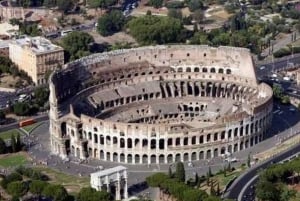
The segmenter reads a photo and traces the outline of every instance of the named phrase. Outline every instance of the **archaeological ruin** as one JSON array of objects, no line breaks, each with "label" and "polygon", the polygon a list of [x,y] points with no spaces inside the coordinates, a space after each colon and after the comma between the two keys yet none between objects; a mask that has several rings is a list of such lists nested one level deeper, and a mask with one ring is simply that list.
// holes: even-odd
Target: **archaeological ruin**
[{"label": "archaeological ruin", "polygon": [[71,156],[82,159],[90,158],[121,163],[136,164],[157,164],[208,159],[229,153],[237,152],[252,146],[262,141],[265,137],[272,120],[272,89],[264,83],[258,83],[251,55],[248,49],[229,47],[218,47],[183,45],[166,45],[164,46],[152,46],[94,54],[66,64],[63,68],[54,72],[50,77],[50,129],[51,151],[63,158]]}]

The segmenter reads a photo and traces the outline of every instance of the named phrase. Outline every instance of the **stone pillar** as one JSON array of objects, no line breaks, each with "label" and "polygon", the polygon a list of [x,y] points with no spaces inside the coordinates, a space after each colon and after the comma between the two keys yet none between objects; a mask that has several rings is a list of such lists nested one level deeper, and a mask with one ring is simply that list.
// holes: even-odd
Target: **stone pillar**
[{"label": "stone pillar", "polygon": [[116,188],[116,197],[115,195],[116,200],[121,200],[121,191],[120,178],[120,174],[118,171],[117,173]]},{"label": "stone pillar", "polygon": [[127,172],[126,169],[123,173],[124,180],[125,180],[124,186],[123,190],[124,188],[123,192],[124,190],[124,199],[127,199],[128,197],[128,185],[127,176]]}]

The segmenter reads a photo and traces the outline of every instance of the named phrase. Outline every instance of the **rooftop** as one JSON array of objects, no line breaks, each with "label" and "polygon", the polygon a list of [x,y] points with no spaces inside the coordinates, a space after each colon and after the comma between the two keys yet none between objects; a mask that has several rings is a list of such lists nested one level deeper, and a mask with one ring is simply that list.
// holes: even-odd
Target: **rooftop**
[{"label": "rooftop", "polygon": [[91,173],[91,177],[102,177],[108,175],[109,175],[125,170],[127,170],[127,168],[123,166],[117,166],[115,167],[103,170],[97,172]]},{"label": "rooftop", "polygon": [[18,45],[24,48],[25,47],[29,47],[32,51],[33,52],[37,54],[54,51],[57,50],[61,50],[63,49],[59,46],[52,44],[51,41],[39,36],[37,37],[30,37],[26,36],[25,38],[15,40],[13,43]]},{"label": "rooftop", "polygon": [[0,48],[8,48],[9,46],[9,42],[10,44],[11,40],[0,40]]}]

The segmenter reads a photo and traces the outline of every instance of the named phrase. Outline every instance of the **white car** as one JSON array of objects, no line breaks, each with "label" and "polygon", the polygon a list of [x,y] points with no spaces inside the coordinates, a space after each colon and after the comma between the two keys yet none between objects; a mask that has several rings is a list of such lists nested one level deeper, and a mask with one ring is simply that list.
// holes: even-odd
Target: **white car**
[{"label": "white car", "polygon": [[265,69],[265,66],[261,66],[260,69],[261,70]]}]

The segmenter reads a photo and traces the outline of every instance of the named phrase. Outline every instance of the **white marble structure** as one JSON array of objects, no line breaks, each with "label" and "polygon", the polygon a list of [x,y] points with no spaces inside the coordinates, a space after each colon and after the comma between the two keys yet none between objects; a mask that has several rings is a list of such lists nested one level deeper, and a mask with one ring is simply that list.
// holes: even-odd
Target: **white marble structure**
[{"label": "white marble structure", "polygon": [[126,199],[128,198],[128,194],[127,173],[127,168],[123,166],[118,166],[116,167],[96,172],[91,174],[91,179],[90,181],[91,187],[99,191],[104,190],[104,188],[107,192],[111,192],[112,187],[115,187],[115,199],[117,200]]}]

